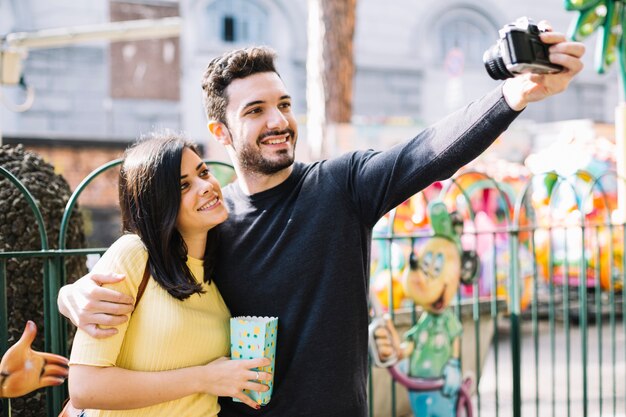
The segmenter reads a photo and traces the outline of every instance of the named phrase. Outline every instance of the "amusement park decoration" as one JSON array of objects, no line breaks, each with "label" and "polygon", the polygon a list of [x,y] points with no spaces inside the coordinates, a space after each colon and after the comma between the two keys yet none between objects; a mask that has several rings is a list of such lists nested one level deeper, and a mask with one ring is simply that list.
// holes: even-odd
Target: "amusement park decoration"
[{"label": "amusement park decoration", "polygon": [[[565,9],[578,12],[577,18],[571,26],[569,36],[574,40],[582,40],[586,38],[599,28],[600,32],[597,40],[598,46],[596,52],[596,71],[603,74],[606,68],[614,62],[619,60],[619,71],[621,87],[620,99],[615,114],[615,140],[617,151],[617,172],[620,177],[626,177],[626,45],[623,34],[626,23],[626,0],[564,0]],[[626,221],[626,184],[622,181],[618,181],[618,206],[622,221]]]},{"label": "amusement park decoration", "polygon": [[596,62],[596,71],[603,74],[607,67],[614,63],[619,57],[622,83],[626,78],[626,46],[623,40],[623,26],[626,22],[625,8],[626,0],[565,0],[565,9],[572,11],[578,11],[578,16],[570,28],[569,37],[574,40],[583,40],[592,34],[596,29],[601,28],[597,41]]},{"label": "amusement park decoration", "polygon": [[377,305],[384,311],[400,308],[405,298],[401,283],[401,278],[411,246],[411,239],[398,237],[386,238],[390,236],[414,234],[428,225],[428,221],[423,193],[418,193],[399,205],[378,221],[373,230],[372,262],[371,267],[372,272],[370,285],[372,295],[377,298]]},{"label": "amusement park decoration", "polygon": [[[390,333],[391,342],[396,348],[396,356],[409,359],[408,374],[404,373],[392,365],[389,369],[394,379],[408,389],[411,406],[415,415],[428,417],[441,416],[456,416],[459,409],[464,409],[468,416],[472,415],[468,391],[471,380],[462,381],[460,361],[460,336],[463,328],[456,315],[449,307],[457,292],[460,282],[470,283],[477,274],[478,259],[475,253],[462,250],[460,237],[462,226],[462,219],[448,212],[444,203],[436,201],[429,205],[430,220],[434,234],[419,249],[417,254],[411,251],[409,267],[405,269],[402,281],[405,294],[424,310],[416,325],[405,334],[406,341],[398,345],[399,338],[393,325],[389,323],[387,329]],[[378,350],[374,347],[371,354],[378,355]]]}]

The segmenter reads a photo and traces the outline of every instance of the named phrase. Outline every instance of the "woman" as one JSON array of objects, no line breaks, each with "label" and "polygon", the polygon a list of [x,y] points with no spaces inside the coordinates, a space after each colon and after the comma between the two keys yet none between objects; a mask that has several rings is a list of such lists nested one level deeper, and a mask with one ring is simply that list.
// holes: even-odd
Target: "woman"
[{"label": "woman", "polygon": [[73,407],[89,409],[86,416],[216,416],[219,410],[216,396],[233,396],[254,408],[260,408],[242,390],[267,391],[267,386],[253,380],[270,380],[270,374],[250,370],[271,364],[267,358],[233,361],[223,357],[229,353],[229,312],[212,280],[215,245],[211,229],[225,220],[228,215],[218,183],[201,159],[195,146],[172,134],[165,134],[139,143],[127,150],[120,174],[119,193],[125,235],[118,239],[101,258],[94,269],[125,274],[127,279],[111,286],[136,297],[147,262],[151,277],[142,296],[128,322],[117,327],[119,331],[114,337],[96,340],[80,330],[76,335],[70,359],[69,391]]}]

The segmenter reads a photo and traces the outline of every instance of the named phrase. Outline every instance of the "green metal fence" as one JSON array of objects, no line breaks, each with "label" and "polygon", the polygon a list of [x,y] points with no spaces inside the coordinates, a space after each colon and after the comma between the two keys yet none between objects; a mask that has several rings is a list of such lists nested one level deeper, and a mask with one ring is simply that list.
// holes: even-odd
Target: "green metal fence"
[{"label": "green metal fence", "polygon": [[[82,256],[90,254],[103,254],[107,248],[97,248],[79,249],[66,247],[66,241],[70,218],[77,213],[74,209],[81,194],[92,181],[105,172],[120,165],[123,160],[117,159],[101,166],[89,174],[76,188],[67,202],[62,218],[59,235],[58,249],[50,249],[42,214],[37,205],[36,200],[20,181],[9,171],[0,165],[0,178],[5,178],[18,189],[26,200],[36,219],[40,236],[41,249],[28,251],[0,251],[0,352],[5,352],[7,348],[8,332],[8,319],[6,286],[7,282],[6,265],[8,260],[23,258],[42,258],[44,262],[42,277],[44,289],[44,351],[58,353],[66,356],[69,354],[67,344],[67,327],[57,311],[56,296],[61,286],[66,283],[65,258],[73,256]],[[57,416],[61,409],[62,404],[67,395],[66,386],[46,388],[46,410],[48,416]],[[234,171],[231,165],[215,161],[206,161],[212,169],[219,180],[223,183],[231,181],[234,177]],[[6,416],[11,414],[10,400],[2,399],[0,413],[6,410]]]},{"label": "green metal fence", "polygon": [[[480,173],[467,171],[445,183],[441,189],[430,189],[412,198],[419,200],[417,206],[424,207],[430,198],[443,200],[450,210],[461,212],[465,220],[464,249],[478,249],[483,273],[470,289],[462,290],[454,307],[464,326],[462,362],[464,370],[473,375],[475,390],[473,397],[474,416],[626,416],[626,323],[623,318],[626,300],[622,295],[624,279],[625,243],[624,222],[616,207],[616,174],[608,172],[597,178],[583,170],[567,178],[551,173],[527,178],[514,184],[498,181]],[[380,288],[379,278],[386,281],[385,292],[394,321],[401,329],[413,325],[420,313],[419,308],[405,302],[399,305],[394,292],[399,289],[394,283],[404,266],[401,262],[393,263],[394,253],[406,258],[406,253],[433,235],[429,225],[418,219],[411,220],[412,230],[406,231],[406,213],[399,214],[402,207],[398,207],[375,233],[374,244],[378,242],[383,252],[374,255],[388,260],[389,268],[372,276],[374,288]],[[370,416],[412,416],[406,398],[406,389],[391,380],[384,370],[372,369],[370,380]],[[487,225],[479,220],[480,216],[494,221]]]},{"label": "green metal fence", "polygon": [[[473,396],[474,416],[626,416],[626,323],[623,318],[626,300],[622,295],[626,260],[624,217],[615,218],[614,185],[618,179],[610,172],[598,178],[584,172],[565,178],[552,173],[533,177],[514,185],[496,180],[478,172],[466,172],[436,188],[432,187],[417,195],[411,219],[400,219],[400,207],[388,215],[386,226],[376,230],[374,260],[389,259],[389,269],[371,278],[383,277],[390,311],[399,328],[414,325],[421,311],[410,304],[396,300],[394,281],[407,251],[432,235],[426,217],[417,220],[415,211],[434,198],[443,200],[450,210],[457,210],[465,219],[463,247],[477,250],[481,258],[483,275],[469,288],[462,288],[454,307],[464,325],[462,369],[473,374],[475,385]],[[0,353],[7,349],[7,325],[9,314],[6,308],[7,260],[18,258],[40,258],[44,260],[43,272],[45,320],[45,350],[67,355],[67,330],[56,309],[56,293],[66,281],[63,260],[71,256],[102,253],[106,248],[65,248],[68,223],[80,194],[97,176],[121,163],[117,159],[93,171],[77,188],[68,201],[62,220],[58,249],[49,249],[43,219],[34,198],[8,170],[0,167],[0,175],[20,190],[35,216],[39,228],[41,250],[0,253]],[[372,368],[369,381],[370,416],[410,416],[405,389],[391,381],[386,370]],[[57,416],[66,393],[64,387],[47,388],[47,416]],[[222,182],[232,178],[228,164],[214,163]],[[3,410],[10,410],[10,402],[3,400]],[[390,261],[395,256],[400,259],[399,266]],[[399,257],[393,252],[404,245]],[[489,225],[482,224],[480,219],[490,219]]]}]

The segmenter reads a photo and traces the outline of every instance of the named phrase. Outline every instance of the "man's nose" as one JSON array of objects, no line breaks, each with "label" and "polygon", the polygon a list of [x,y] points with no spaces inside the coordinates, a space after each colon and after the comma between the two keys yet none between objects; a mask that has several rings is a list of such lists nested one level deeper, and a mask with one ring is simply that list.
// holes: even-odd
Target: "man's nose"
[{"label": "man's nose", "polygon": [[289,123],[285,115],[279,109],[275,109],[271,114],[268,120],[267,125],[268,129],[283,130],[288,127]]}]

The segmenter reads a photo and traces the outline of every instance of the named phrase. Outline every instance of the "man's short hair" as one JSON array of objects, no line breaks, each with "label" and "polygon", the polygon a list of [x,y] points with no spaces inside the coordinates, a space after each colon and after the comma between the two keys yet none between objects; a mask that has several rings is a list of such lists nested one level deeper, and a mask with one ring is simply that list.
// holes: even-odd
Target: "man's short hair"
[{"label": "man's short hair", "polygon": [[276,72],[274,61],[276,55],[275,51],[267,47],[251,47],[249,48],[239,49],[228,52],[212,60],[208,65],[204,73],[202,81],[203,99],[206,114],[209,120],[216,120],[226,124],[226,108],[228,104],[228,98],[225,90],[233,80],[247,77],[256,73],[269,72]]}]

